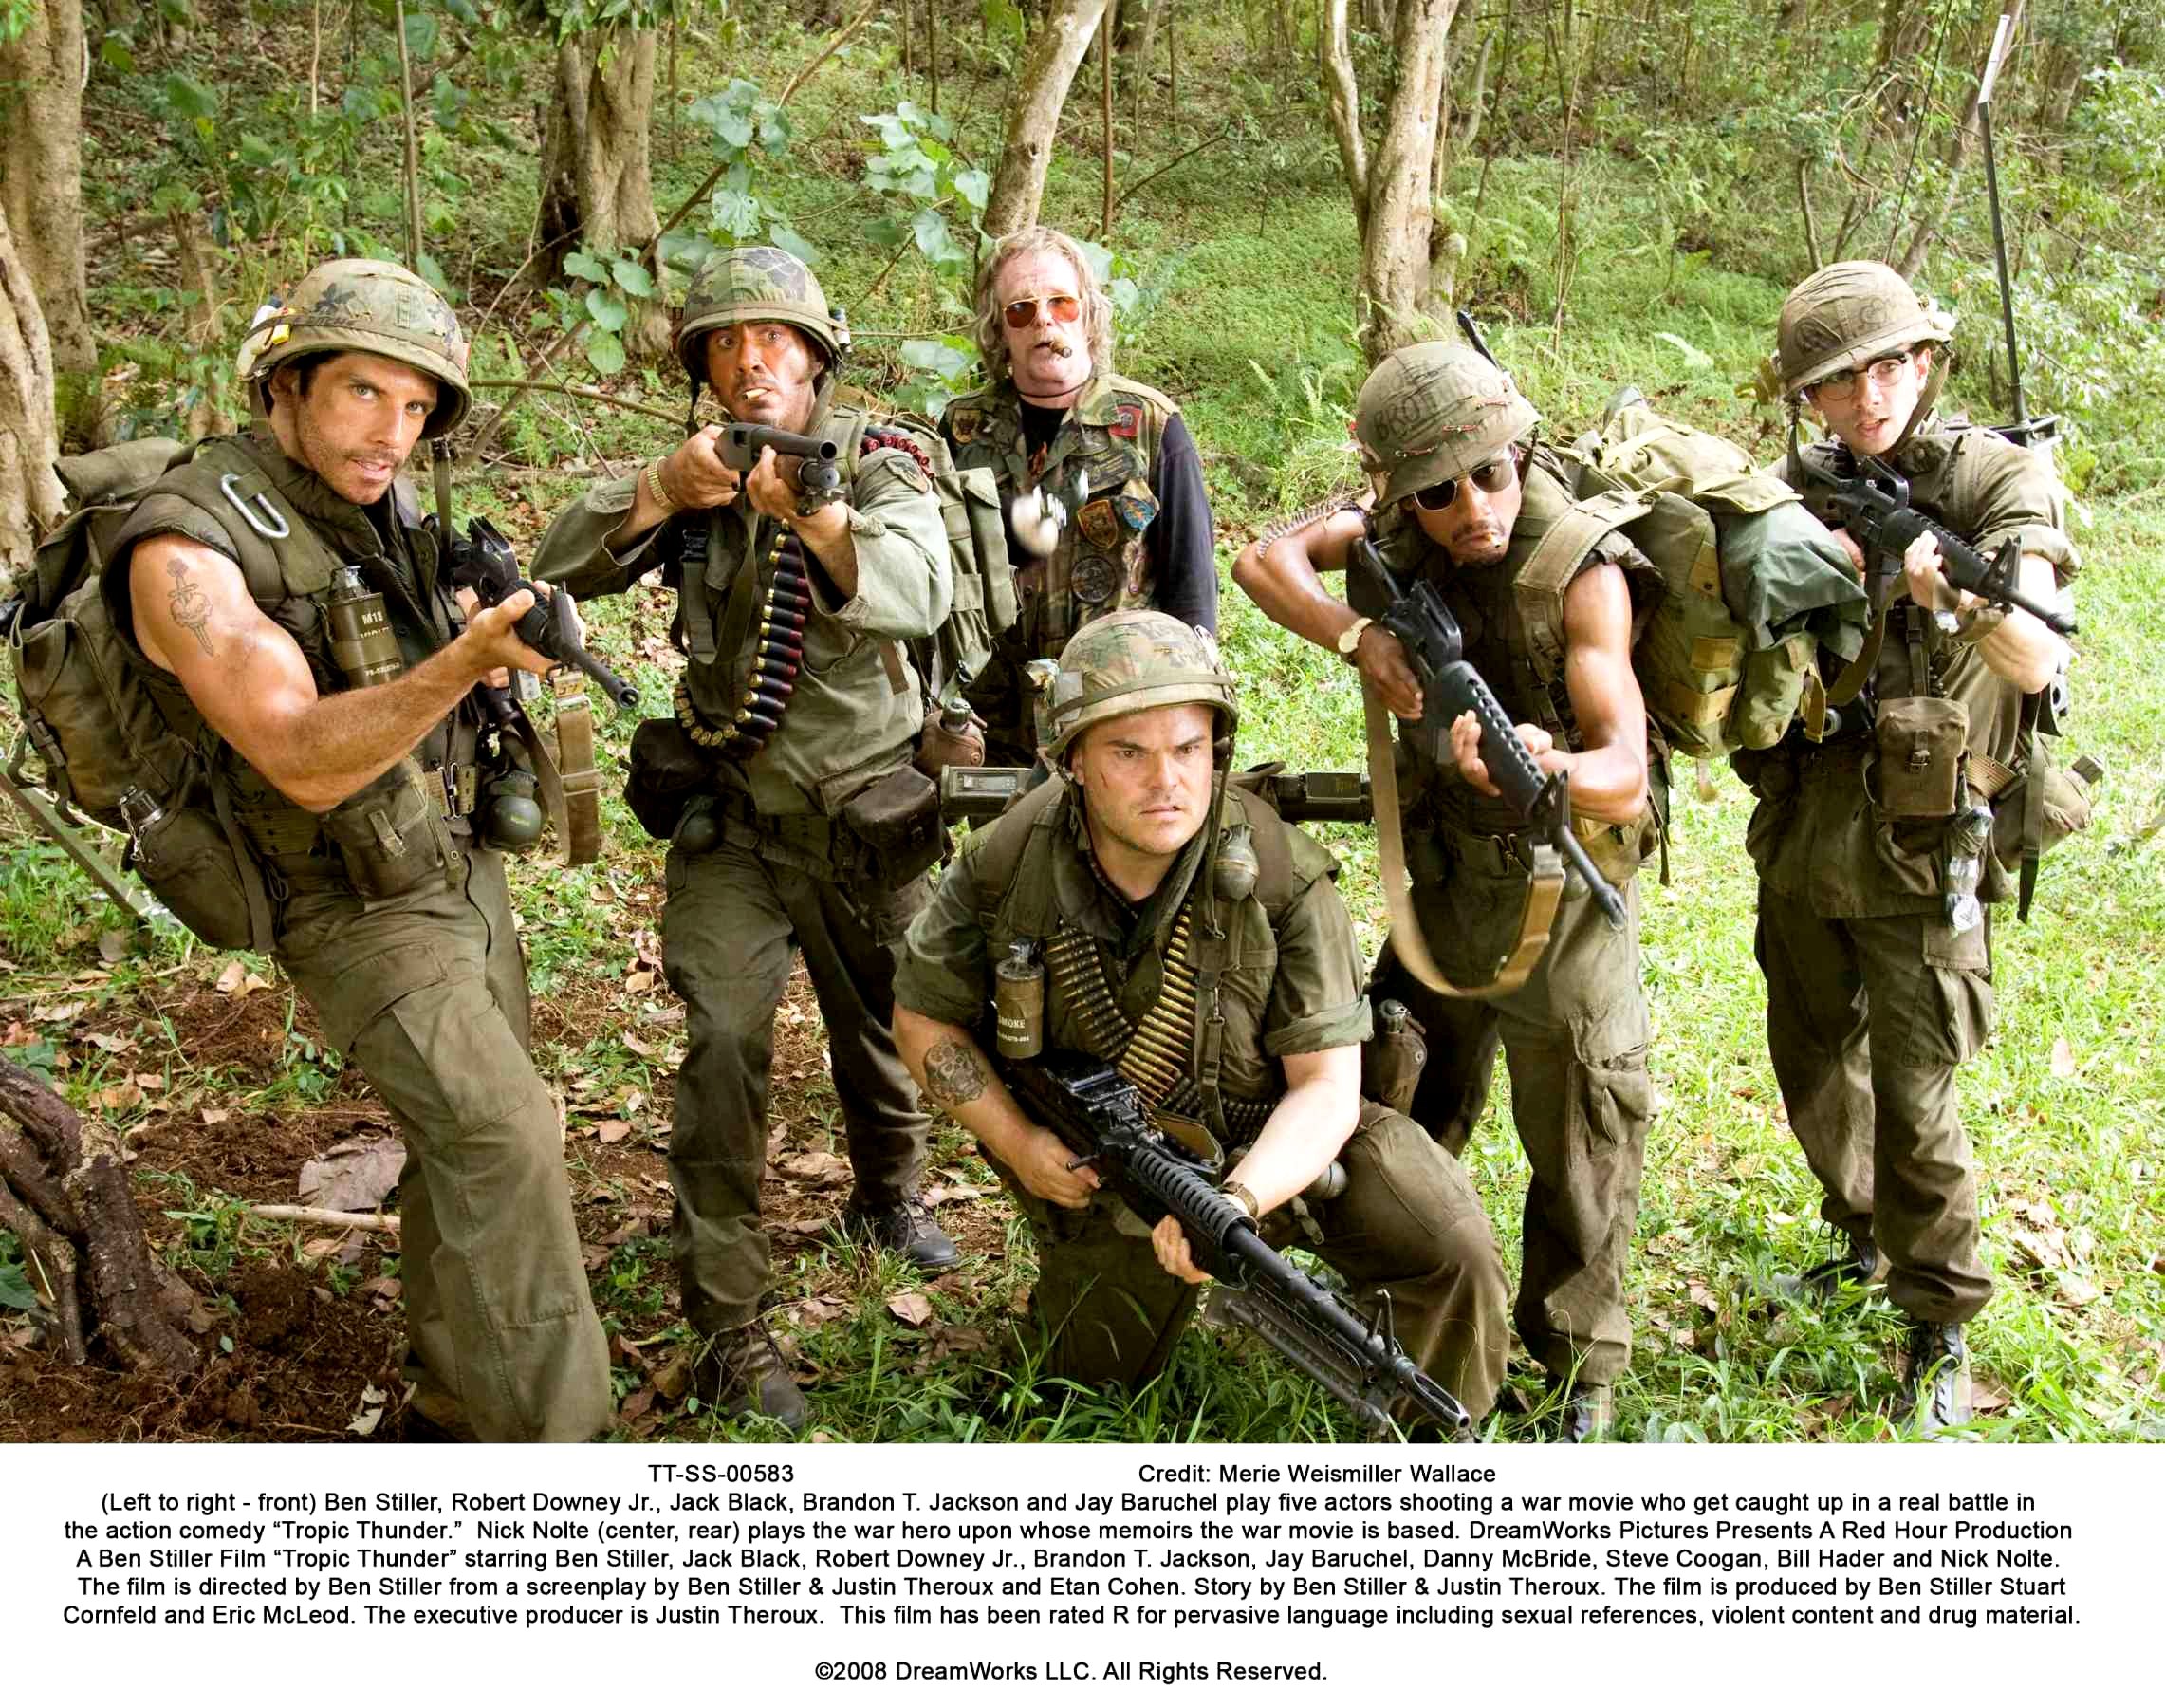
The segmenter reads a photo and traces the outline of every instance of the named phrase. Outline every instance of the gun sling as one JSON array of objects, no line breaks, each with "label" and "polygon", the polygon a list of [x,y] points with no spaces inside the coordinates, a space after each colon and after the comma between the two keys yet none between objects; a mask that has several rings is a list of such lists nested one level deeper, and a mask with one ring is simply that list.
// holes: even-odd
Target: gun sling
[{"label": "gun sling", "polygon": [[1399,961],[1425,985],[1442,994],[1478,1001],[1509,994],[1522,987],[1545,952],[1565,882],[1562,860],[1553,847],[1537,845],[1516,941],[1487,983],[1465,988],[1453,984],[1435,964],[1413,906],[1405,863],[1401,816],[1388,713],[1378,694],[1363,681],[1362,695],[1368,758],[1382,869],[1383,887],[1391,921],[1391,945]]}]

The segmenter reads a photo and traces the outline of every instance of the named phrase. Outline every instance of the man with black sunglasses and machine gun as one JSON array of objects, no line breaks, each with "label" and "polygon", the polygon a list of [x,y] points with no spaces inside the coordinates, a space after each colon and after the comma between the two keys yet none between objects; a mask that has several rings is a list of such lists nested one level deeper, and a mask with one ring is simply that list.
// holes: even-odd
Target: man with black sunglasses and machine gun
[{"label": "man with black sunglasses and machine gun", "polygon": [[977,282],[975,333],[990,384],[953,401],[940,425],[958,472],[989,473],[996,483],[1018,598],[1019,615],[967,689],[970,700],[987,724],[985,758],[993,765],[1028,765],[1036,759],[1029,660],[1056,658],[1082,624],[1113,609],[1154,608],[1215,633],[1217,590],[1212,525],[1196,447],[1172,399],[1112,369],[1112,306],[1080,246],[1064,232],[1035,226],[1002,239],[987,256]]},{"label": "man with black sunglasses and machine gun", "polygon": [[[1241,553],[1234,579],[1276,622],[1351,661],[1361,675],[1391,935],[1371,978],[1370,994],[1402,1001],[1425,1031],[1429,1058],[1410,1110],[1454,1156],[1465,1144],[1485,1104],[1499,1046],[1509,1066],[1515,1122],[1531,1164],[1516,1323],[1522,1341],[1551,1376],[1563,1439],[1595,1439],[1611,1427],[1610,1386],[1629,1363],[1630,1330],[1622,1297],[1651,1104],[1648,1014],[1638,975],[1635,862],[1588,875],[1572,844],[1621,849],[1649,808],[1647,717],[1632,661],[1634,579],[1657,575],[1620,535],[1606,534],[1570,566],[1560,590],[1564,663],[1560,681],[1537,678],[1514,579],[1573,501],[1546,457],[1530,448],[1539,415],[1494,362],[1470,345],[1426,343],[1394,353],[1361,387],[1353,431],[1376,489],[1374,514],[1353,503],[1295,518]],[[1381,576],[1349,576],[1349,603],[1320,581],[1374,550]],[[1431,697],[1455,692],[1464,710],[1445,717]],[[1394,749],[1387,715],[1401,720]]]},{"label": "man with black sunglasses and machine gun", "polygon": [[[1449,1433],[1488,1412],[1503,1372],[1505,1285],[1490,1229],[1461,1165],[1384,1096],[1409,1038],[1385,1012],[1379,1036],[1330,855],[1229,776],[1236,702],[1212,638],[1159,612],[1122,611],[1086,623],[1059,659],[1046,704],[1049,779],[1015,802],[950,865],[933,903],[912,927],[897,979],[896,1039],[928,1098],[973,1134],[1027,1217],[1040,1255],[1029,1333],[1043,1344],[1045,1375],[1086,1384],[1148,1382],[1166,1366],[1205,1279],[1217,1276],[1219,1313],[1252,1328],[1377,1426],[1390,1420]],[[1285,1242],[1308,1247],[1347,1279],[1351,1292],[1326,1294],[1271,1252]]]}]

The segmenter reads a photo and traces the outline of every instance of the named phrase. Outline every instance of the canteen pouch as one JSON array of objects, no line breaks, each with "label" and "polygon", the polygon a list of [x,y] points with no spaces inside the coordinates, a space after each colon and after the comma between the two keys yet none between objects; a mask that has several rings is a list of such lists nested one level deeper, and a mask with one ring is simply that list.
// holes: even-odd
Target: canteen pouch
[{"label": "canteen pouch", "polygon": [[[2045,792],[2040,852],[2048,852],[2066,837],[2087,828],[2093,815],[2092,786],[2102,777],[2102,770],[2084,757],[2070,767],[2062,767],[2045,760],[2042,767]],[[2025,772],[1993,805],[1992,856],[2010,872],[2021,867],[2027,791],[2037,771]]]},{"label": "canteen pouch", "polygon": [[853,795],[842,808],[841,819],[871,859],[871,880],[884,889],[898,890],[928,871],[941,857],[943,845],[938,786],[913,767],[903,766]]},{"label": "canteen pouch", "polygon": [[380,902],[405,895],[432,880],[447,880],[455,855],[442,816],[423,787],[418,764],[407,756],[382,777],[323,817],[324,831],[337,849],[350,883],[365,902]]},{"label": "canteen pouch", "polygon": [[214,949],[254,948],[247,882],[231,844],[214,813],[204,806],[177,805],[141,825],[134,836],[130,862],[160,901],[198,938]]},{"label": "canteen pouch", "polygon": [[1918,696],[1889,699],[1879,706],[1876,721],[1877,774],[1872,791],[1883,819],[1897,821],[1945,818],[1954,811],[1969,732],[1968,712],[1960,701]]},{"label": "canteen pouch", "polygon": [[674,836],[694,796],[713,789],[713,767],[710,756],[694,744],[675,718],[652,718],[640,722],[630,743],[624,801],[649,835],[666,841]]}]

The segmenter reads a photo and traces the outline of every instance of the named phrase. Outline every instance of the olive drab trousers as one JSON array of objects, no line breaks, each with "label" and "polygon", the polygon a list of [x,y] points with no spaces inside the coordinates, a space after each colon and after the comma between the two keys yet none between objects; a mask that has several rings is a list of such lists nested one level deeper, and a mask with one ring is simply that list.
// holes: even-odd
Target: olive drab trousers
[{"label": "olive drab trousers", "polygon": [[584,1271],[564,1170],[562,1127],[553,1098],[528,1057],[528,986],[499,854],[466,849],[462,879],[365,911],[350,890],[301,891],[287,899],[279,958],[316,1011],[333,1045],[358,1065],[399,1124],[408,1151],[399,1184],[401,1278],[417,1408],[442,1425],[467,1427],[485,1441],[580,1441],[606,1429],[613,1416],[606,1348]]},{"label": "olive drab trousers", "polygon": [[891,1029],[897,944],[931,893],[925,878],[891,892],[843,882],[810,868],[840,829],[809,814],[792,823],[808,857],[800,864],[768,833],[760,848],[734,820],[723,844],[696,856],[671,849],[662,929],[666,978],[686,1005],[687,1053],[677,1076],[669,1163],[675,1194],[674,1241],[686,1319],[700,1334],[714,1335],[754,1321],[768,1279],[769,1243],[761,1216],[775,1019],[790,975],[792,947],[801,950],[819,1003],[858,1194],[874,1204],[893,1203],[913,1189],[923,1165],[930,1122],[896,1049]]},{"label": "olive drab trousers", "polygon": [[[1356,1304],[1372,1304],[1379,1291],[1389,1291],[1397,1336],[1410,1357],[1478,1419],[1490,1410],[1504,1374],[1506,1282],[1488,1219],[1462,1167],[1412,1121],[1379,1105],[1363,1102],[1360,1125],[1341,1154],[1348,1183],[1341,1197],[1309,1205],[1323,1236],[1315,1252],[1348,1280]],[[1164,1370],[1201,1291],[1160,1268],[1146,1231],[1112,1191],[1100,1192],[1083,1212],[1058,1207],[1022,1189],[1011,1171],[993,1160],[1036,1235],[1039,1262],[1029,1332],[1042,1350],[1044,1374],[1092,1387],[1109,1382],[1141,1384]],[[1267,1218],[1266,1235],[1305,1245],[1284,1216]]]},{"label": "olive drab trousers", "polygon": [[[1576,876],[1569,880],[1545,956],[1521,990],[1488,1002],[1443,997],[1411,976],[1385,943],[1371,978],[1371,997],[1401,999],[1425,1029],[1429,1058],[1411,1112],[1453,1157],[1462,1151],[1485,1105],[1499,1047],[1509,1069],[1513,1120],[1531,1172],[1523,1212],[1522,1269],[1513,1322],[1527,1351],[1554,1376],[1589,1384],[1611,1384],[1628,1366],[1632,1334],[1622,1294],[1636,1227],[1652,1095],[1647,1061],[1650,1021],[1639,979],[1637,880],[1619,885],[1630,907],[1627,926],[1614,929]],[[1447,883],[1416,885],[1413,895],[1424,934],[1446,976],[1462,985],[1478,981],[1508,950],[1515,936],[1527,878],[1506,846],[1491,838],[1435,832],[1452,861]]]},{"label": "olive drab trousers", "polygon": [[1790,1123],[1823,1192],[1823,1217],[1848,1235],[1870,1237],[1889,1258],[1888,1293],[1897,1307],[1924,1322],[1965,1323],[1981,1311],[1992,1287],[1977,1253],[1979,1223],[1970,1142],[1959,1117],[1954,1070],[1987,1041],[1993,1020],[1988,914],[1968,932],[1953,932],[1936,913],[1832,919],[1762,884],[1755,949],[1767,981],[1768,1048]]}]

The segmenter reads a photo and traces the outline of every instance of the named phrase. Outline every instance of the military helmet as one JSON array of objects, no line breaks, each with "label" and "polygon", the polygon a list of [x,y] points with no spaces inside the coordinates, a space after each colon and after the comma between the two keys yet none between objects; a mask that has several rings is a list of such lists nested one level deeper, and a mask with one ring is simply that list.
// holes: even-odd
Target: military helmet
[{"label": "military helmet", "polygon": [[1045,755],[1057,765],[1085,729],[1109,719],[1159,707],[1195,703],[1211,706],[1223,716],[1216,735],[1230,739],[1238,718],[1233,685],[1211,635],[1162,611],[1126,608],[1087,622],[1070,640],[1060,657],[1051,695],[1051,739]]},{"label": "military helmet", "polygon": [[439,393],[423,433],[433,438],[454,431],[469,410],[468,343],[447,301],[422,279],[395,262],[347,257],[327,262],[309,271],[282,301],[260,312],[240,347],[236,372],[268,413],[270,375],[280,366],[305,354],[357,351],[392,358],[438,381]]},{"label": "military helmet", "polygon": [[1378,364],[1360,391],[1353,428],[1362,466],[1379,485],[1379,503],[1387,505],[1436,482],[1467,474],[1530,433],[1542,418],[1506,373],[1469,345],[1434,341],[1397,350]]},{"label": "military helmet", "polygon": [[1806,387],[1904,346],[1951,342],[1954,317],[1922,304],[1908,281],[1891,268],[1875,262],[1848,260],[1821,269],[1789,291],[1780,315],[1776,362],[1782,394],[1793,398]]},{"label": "military helmet", "polygon": [[677,352],[695,391],[708,378],[701,353],[707,333],[722,326],[749,322],[779,322],[804,330],[823,354],[830,376],[840,366],[847,346],[847,329],[831,312],[823,289],[808,266],[779,248],[762,246],[729,251],[712,255],[699,269],[689,289],[676,340]]}]

